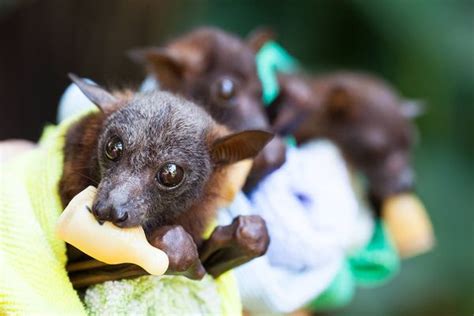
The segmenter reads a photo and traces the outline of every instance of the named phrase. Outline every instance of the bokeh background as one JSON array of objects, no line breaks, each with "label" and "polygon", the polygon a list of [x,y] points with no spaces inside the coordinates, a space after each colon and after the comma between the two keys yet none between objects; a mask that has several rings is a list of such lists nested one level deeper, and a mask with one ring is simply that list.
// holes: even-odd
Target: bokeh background
[{"label": "bokeh background", "polygon": [[0,139],[15,138],[37,139],[45,122],[55,122],[57,101],[68,83],[66,72],[73,72],[93,79],[110,87],[137,86],[144,75],[139,67],[130,62],[123,53],[128,49],[136,46],[157,45],[196,26],[215,25],[243,36],[259,25],[270,26],[277,32],[279,41],[311,71],[320,72],[342,69],[364,70],[380,75],[392,83],[407,97],[426,100],[427,113],[416,121],[422,136],[414,157],[418,178],[418,191],[431,214],[437,236],[437,247],[432,253],[405,261],[400,276],[382,288],[359,290],[353,303],[334,315],[472,315],[474,311],[474,7],[474,0],[405,0],[393,1],[341,0],[286,1],[228,0],[202,1],[92,0],[0,0]]}]

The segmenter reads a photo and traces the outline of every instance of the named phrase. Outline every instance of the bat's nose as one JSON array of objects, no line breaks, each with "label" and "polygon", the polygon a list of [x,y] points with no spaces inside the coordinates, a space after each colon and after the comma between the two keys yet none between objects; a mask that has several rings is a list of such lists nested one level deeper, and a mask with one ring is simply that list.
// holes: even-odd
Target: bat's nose
[{"label": "bat's nose", "polygon": [[116,225],[120,227],[125,226],[129,217],[128,213],[124,207],[118,207],[111,205],[107,205],[103,203],[98,202],[92,207],[92,212],[96,219],[101,222],[105,221],[109,221]]},{"label": "bat's nose", "polygon": [[111,210],[111,214],[112,222],[118,226],[120,226],[126,224],[127,221],[129,216],[127,211],[124,210],[119,208],[114,208]]}]

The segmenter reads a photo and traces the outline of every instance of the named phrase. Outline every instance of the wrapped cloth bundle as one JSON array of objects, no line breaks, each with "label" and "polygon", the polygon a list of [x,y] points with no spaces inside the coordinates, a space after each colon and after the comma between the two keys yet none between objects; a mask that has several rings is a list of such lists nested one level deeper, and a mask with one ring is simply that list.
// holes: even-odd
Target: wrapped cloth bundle
[{"label": "wrapped cloth bundle", "polygon": [[373,219],[364,202],[360,200],[355,192],[350,174],[337,148],[331,142],[320,140],[296,149],[291,147],[287,153],[287,161],[281,168],[270,175],[247,197],[241,193],[231,206],[221,212],[220,223],[225,224],[233,217],[239,214],[258,214],[265,218],[271,239],[267,254],[235,270],[241,293],[244,308],[256,314],[274,314],[287,313],[306,306],[312,309],[319,310],[343,306],[351,300],[356,285],[365,286],[379,285],[396,274],[399,266],[399,258],[381,222]]},{"label": "wrapped cloth bundle", "polygon": [[71,284],[65,269],[67,259],[65,243],[55,236],[55,224],[62,210],[57,185],[62,173],[63,156],[62,152],[65,133],[70,122],[69,121],[56,128],[47,128],[39,147],[1,166],[0,207],[0,276],[0,313],[15,314],[39,314],[58,315],[62,314],[75,315],[85,314],[85,310]]}]

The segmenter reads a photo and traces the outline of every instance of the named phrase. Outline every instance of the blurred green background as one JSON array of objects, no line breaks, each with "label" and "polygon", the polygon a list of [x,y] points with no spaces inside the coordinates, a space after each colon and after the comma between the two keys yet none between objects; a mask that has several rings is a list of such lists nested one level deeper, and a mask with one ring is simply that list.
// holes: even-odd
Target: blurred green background
[{"label": "blurred green background", "polygon": [[345,69],[365,70],[379,75],[395,85],[405,97],[426,100],[427,113],[417,120],[421,138],[414,157],[418,178],[418,191],[431,214],[437,237],[437,246],[432,253],[405,261],[400,276],[382,288],[358,290],[353,303],[335,314],[340,315],[472,315],[474,311],[474,44],[474,1],[434,0],[365,1],[361,0],[265,1],[248,0],[182,1],[88,1],[45,0],[29,1],[0,0],[0,99],[2,114],[0,121],[0,139],[15,137],[36,139],[45,121],[54,121],[55,109],[59,96],[67,84],[66,72],[71,71],[107,84],[136,85],[143,77],[141,71],[124,57],[123,52],[130,47],[156,44],[198,26],[215,25],[244,36],[257,26],[270,26],[277,32],[279,41],[311,71],[318,72]]}]

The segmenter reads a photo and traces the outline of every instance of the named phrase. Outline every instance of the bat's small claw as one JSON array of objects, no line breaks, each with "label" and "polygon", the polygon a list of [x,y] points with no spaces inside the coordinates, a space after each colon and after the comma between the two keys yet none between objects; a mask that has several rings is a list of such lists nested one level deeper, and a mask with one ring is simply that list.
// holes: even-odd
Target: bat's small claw
[{"label": "bat's small claw", "polygon": [[267,228],[264,220],[260,216],[252,215],[236,217],[230,225],[224,226],[218,226],[211,235],[209,239],[205,241],[200,250],[201,260],[206,271],[215,278],[229,270],[265,254],[269,244],[269,238]]}]

